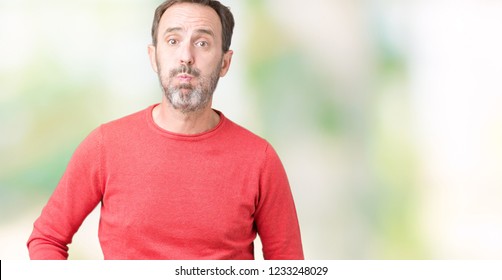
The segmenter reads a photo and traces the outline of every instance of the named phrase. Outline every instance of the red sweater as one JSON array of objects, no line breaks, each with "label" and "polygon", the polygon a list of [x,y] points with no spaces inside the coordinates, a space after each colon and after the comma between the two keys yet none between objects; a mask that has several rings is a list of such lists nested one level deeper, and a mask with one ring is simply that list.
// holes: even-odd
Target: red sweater
[{"label": "red sweater", "polygon": [[221,121],[213,130],[197,135],[181,135],[168,132],[157,126],[152,119],[153,105],[147,109],[101,126],[92,132],[77,148],[60,182],[34,225],[34,229],[28,241],[29,254],[31,259],[66,259],[68,255],[68,245],[83,221],[97,204],[101,203],[99,230],[99,239],[105,259],[254,259],[253,241],[258,233],[262,241],[264,259],[303,259],[303,255],[299,227],[293,199],[284,168],[272,147],[264,140],[232,122],[220,113]]}]

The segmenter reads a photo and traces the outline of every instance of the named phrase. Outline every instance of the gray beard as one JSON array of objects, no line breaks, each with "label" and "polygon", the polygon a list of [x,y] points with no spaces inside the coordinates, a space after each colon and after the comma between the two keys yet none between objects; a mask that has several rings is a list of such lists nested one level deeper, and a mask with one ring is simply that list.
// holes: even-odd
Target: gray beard
[{"label": "gray beard", "polygon": [[[183,113],[189,113],[198,111],[206,107],[212,97],[213,93],[211,92],[204,92],[200,85],[195,88],[188,84],[184,84],[177,86],[170,86],[166,89],[164,89],[164,93],[168,101],[170,102],[174,109],[181,111]],[[183,92],[184,90],[188,90],[188,92]]]},{"label": "gray beard", "polygon": [[[201,76],[199,70],[191,68],[185,65],[183,65],[175,69],[172,69],[169,73],[169,78],[166,80],[161,70],[159,73],[159,80],[160,78],[164,94],[174,109],[178,110],[185,114],[199,111],[207,107],[211,100],[218,83],[221,66],[219,66],[211,73],[209,77]],[[175,78],[179,73],[186,73],[198,78],[199,82],[194,86],[190,84],[171,85],[170,80]]]}]

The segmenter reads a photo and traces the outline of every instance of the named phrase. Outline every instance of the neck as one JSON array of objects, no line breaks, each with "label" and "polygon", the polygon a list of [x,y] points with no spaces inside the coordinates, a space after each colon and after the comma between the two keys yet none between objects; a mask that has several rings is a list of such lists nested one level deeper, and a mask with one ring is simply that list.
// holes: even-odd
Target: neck
[{"label": "neck", "polygon": [[220,120],[220,116],[213,110],[212,110],[210,105],[198,111],[185,113],[179,110],[174,109],[168,101],[163,100],[163,102],[154,108],[152,114],[153,119],[156,124],[163,129],[174,133],[181,134],[190,135],[202,133],[210,130],[217,126]]}]

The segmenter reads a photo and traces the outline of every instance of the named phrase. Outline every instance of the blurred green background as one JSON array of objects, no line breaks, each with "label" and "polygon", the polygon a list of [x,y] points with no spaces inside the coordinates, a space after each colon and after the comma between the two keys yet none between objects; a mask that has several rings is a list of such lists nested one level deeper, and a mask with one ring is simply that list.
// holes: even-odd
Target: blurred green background
[{"label": "blurred green background", "polygon": [[[288,0],[221,1],[231,7],[237,22],[232,45],[235,54],[229,74],[219,82],[214,105],[231,119],[270,141],[278,152],[288,172],[300,219],[306,259],[502,259],[502,66],[501,1],[448,1],[338,0]],[[160,101],[161,94],[157,79],[148,62],[147,47],[153,11],[161,1],[119,0],[0,0],[0,259],[28,259],[26,243],[34,221],[59,180],[74,149],[91,130],[101,124],[139,110]],[[75,237],[69,253],[73,259],[102,259],[97,237],[98,213],[93,212]]]}]

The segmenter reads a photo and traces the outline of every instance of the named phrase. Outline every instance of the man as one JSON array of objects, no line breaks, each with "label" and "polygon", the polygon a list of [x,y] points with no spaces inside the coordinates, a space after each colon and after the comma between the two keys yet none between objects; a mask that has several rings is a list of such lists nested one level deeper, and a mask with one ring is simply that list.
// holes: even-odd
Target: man
[{"label": "man", "polygon": [[153,44],[148,47],[148,52],[153,69],[158,75],[164,93],[161,103],[115,121],[102,125],[91,133],[76,150],[60,182],[34,225],[34,229],[27,243],[31,259],[66,259],[72,238],[87,215],[101,202],[99,238],[105,259],[254,259],[253,241],[259,233],[262,242],[264,259],[304,259],[297,216],[287,177],[277,154],[267,142],[229,120],[220,112],[211,109],[212,97],[218,81],[229,69],[233,52],[229,50],[234,23],[230,10],[217,1],[167,0],[157,8],[152,28]]}]

